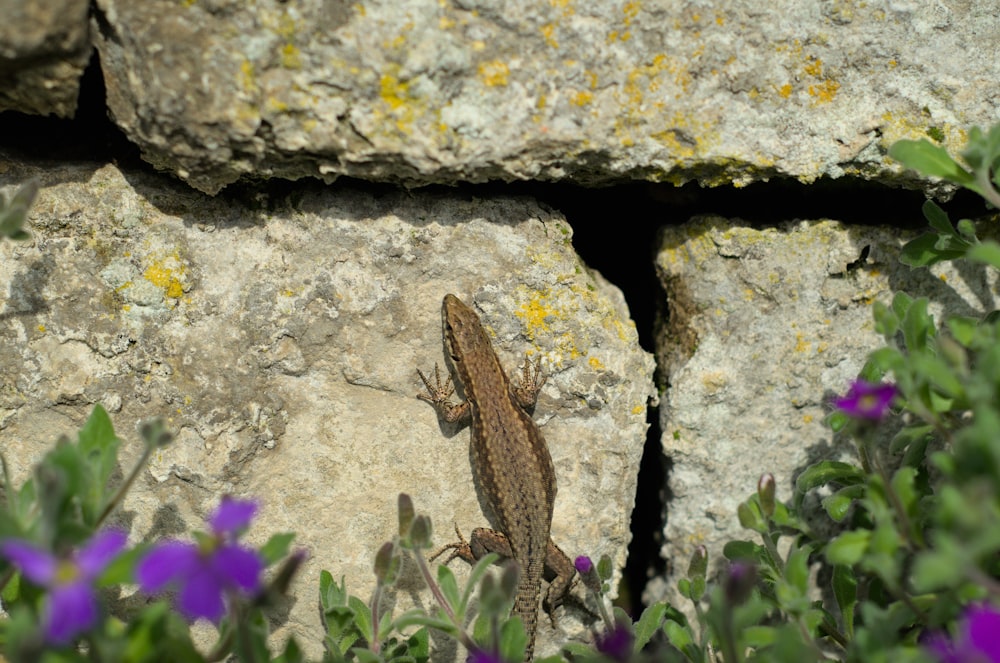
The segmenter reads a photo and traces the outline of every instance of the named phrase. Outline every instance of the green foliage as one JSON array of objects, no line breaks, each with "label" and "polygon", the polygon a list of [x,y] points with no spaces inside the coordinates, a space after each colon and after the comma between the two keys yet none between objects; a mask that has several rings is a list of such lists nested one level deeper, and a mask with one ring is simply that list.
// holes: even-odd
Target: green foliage
[{"label": "green foliage", "polygon": [[28,210],[33,202],[38,192],[39,185],[37,181],[31,180],[21,186],[8,201],[0,196],[0,238],[4,237],[14,240],[23,240],[29,238],[28,233],[22,229],[26,219]]},{"label": "green foliage", "polygon": [[[301,653],[293,640],[273,660],[268,647],[269,628],[265,613],[284,590],[298,563],[294,555],[275,576],[275,580],[250,602],[231,601],[231,609],[241,617],[224,620],[214,652],[200,653],[191,640],[190,624],[164,601],[155,601],[120,622],[109,610],[101,609],[97,622],[85,628],[80,637],[87,647],[83,649],[50,642],[40,625],[48,621],[45,612],[49,588],[34,585],[4,559],[0,568],[0,594],[10,618],[0,620],[0,643],[5,659],[14,663],[43,660],[47,663],[86,661],[169,662],[199,663],[235,653],[241,661],[301,660]],[[5,502],[0,509],[0,542],[18,541],[37,550],[36,557],[51,556],[73,561],[72,553],[106,529],[105,522],[120,504],[127,490],[153,450],[171,440],[158,421],[141,426],[144,452],[138,463],[118,485],[112,481],[119,468],[118,451],[121,445],[105,410],[97,404],[75,438],[61,437],[20,486],[14,485],[3,459]],[[109,588],[134,581],[135,568],[149,548],[141,546],[119,553],[94,580],[94,588]],[[291,534],[274,535],[259,553],[268,565],[286,557],[291,541]],[[52,583],[70,582],[55,575]]]}]

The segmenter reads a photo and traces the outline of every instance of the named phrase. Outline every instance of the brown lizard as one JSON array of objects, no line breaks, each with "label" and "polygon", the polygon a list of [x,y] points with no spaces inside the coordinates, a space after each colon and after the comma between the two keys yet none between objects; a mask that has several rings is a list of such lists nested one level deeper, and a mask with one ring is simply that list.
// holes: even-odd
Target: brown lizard
[{"label": "brown lizard", "polygon": [[470,421],[473,468],[482,491],[500,526],[500,532],[483,528],[474,529],[469,540],[447,545],[458,556],[471,563],[491,551],[514,560],[521,567],[513,611],[522,621],[528,640],[524,661],[532,661],[542,577],[545,569],[555,576],[549,585],[544,604],[550,614],[563,601],[575,572],[573,562],[551,541],[550,531],[556,487],[553,463],[544,438],[529,414],[545,381],[540,375],[539,364],[526,361],[519,385],[513,386],[503,369],[477,314],[454,295],[447,294],[442,303],[443,332],[450,358],[464,389],[466,400],[457,406],[448,400],[455,388],[447,381],[442,385],[436,364],[434,384],[418,370],[428,393],[417,396],[432,404],[441,416],[450,423]]}]

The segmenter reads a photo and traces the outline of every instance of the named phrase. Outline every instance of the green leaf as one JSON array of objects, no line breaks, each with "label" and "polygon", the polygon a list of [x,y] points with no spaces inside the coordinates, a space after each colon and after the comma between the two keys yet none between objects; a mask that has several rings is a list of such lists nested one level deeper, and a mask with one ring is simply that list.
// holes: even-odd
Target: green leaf
[{"label": "green leaf", "polygon": [[832,586],[837,603],[841,613],[841,617],[848,639],[854,639],[854,607],[857,602],[857,586],[858,582],[857,575],[849,566],[841,565],[834,565],[832,579]]},{"label": "green leaf", "polygon": [[915,442],[924,441],[932,435],[934,430],[932,425],[927,424],[919,424],[905,427],[898,431],[891,441],[889,449],[892,454],[898,454]]},{"label": "green leaf", "polygon": [[947,236],[953,236],[957,234],[946,212],[932,200],[926,200],[923,204],[921,211],[931,227],[940,233]]},{"label": "green leaf", "polygon": [[635,637],[633,651],[637,653],[647,644],[652,637],[659,629],[664,620],[667,605],[664,603],[655,603],[644,610],[638,621],[634,624],[634,635]]},{"label": "green leaf", "polygon": [[899,327],[899,319],[893,310],[881,301],[875,301],[872,305],[872,309],[876,332],[885,337],[890,337],[894,336]]},{"label": "green leaf", "polygon": [[936,542],[936,549],[924,551],[918,554],[914,563],[912,574],[912,579],[914,590],[919,593],[924,593],[955,588],[962,580],[970,563],[957,547],[954,540],[946,536],[940,536]]},{"label": "green leaf", "polygon": [[740,633],[741,643],[747,647],[760,648],[769,647],[775,644],[778,638],[778,630],[773,627],[767,626],[751,626],[743,629]]},{"label": "green leaf", "polygon": [[929,233],[925,233],[905,244],[900,252],[900,262],[910,267],[927,267],[942,261],[959,259],[965,254],[965,250],[944,250],[937,248],[940,235]]},{"label": "green leaf", "polygon": [[353,613],[353,621],[361,635],[364,638],[370,643],[376,641],[376,635],[374,631],[374,624],[372,618],[371,612],[368,605],[355,596],[348,597],[348,605]]},{"label": "green leaf", "polygon": [[969,348],[976,335],[980,323],[978,319],[973,317],[953,316],[946,319],[946,324],[954,339],[965,348]]},{"label": "green leaf", "polygon": [[911,354],[910,361],[911,367],[921,378],[935,387],[940,394],[952,399],[959,399],[965,397],[963,384],[948,365],[939,357],[923,352],[916,352]]},{"label": "green leaf", "polygon": [[367,649],[358,647],[353,649],[352,653],[359,663],[383,663],[383,659],[373,652]]},{"label": "green leaf", "polygon": [[687,627],[671,620],[668,620],[663,623],[663,630],[668,640],[673,646],[682,651],[687,647],[693,645],[694,641],[691,633]]},{"label": "green leaf", "polygon": [[861,469],[849,464],[837,461],[821,461],[810,466],[796,479],[795,498],[796,506],[800,506],[803,498],[809,490],[831,483],[838,483],[842,485],[852,485],[865,482],[865,474]]},{"label": "green leaf", "polygon": [[789,555],[785,566],[784,579],[799,592],[800,596],[805,596],[808,589],[809,572],[808,559],[810,551],[808,547],[803,547],[792,550]]},{"label": "green leaf", "polygon": [[833,432],[837,433],[844,429],[851,420],[851,418],[845,413],[839,410],[835,410],[829,414],[826,419],[826,423]]},{"label": "green leaf", "polygon": [[988,240],[975,245],[967,251],[966,258],[971,261],[986,264],[996,269],[1000,269],[1000,245],[993,241]]},{"label": "green leaf", "polygon": [[117,452],[120,442],[116,436],[109,416],[101,404],[96,404],[90,416],[78,433],[78,444],[80,453],[85,459],[91,469],[85,484],[84,503],[85,518],[88,524],[95,524],[111,494],[106,494],[109,480],[117,465]]},{"label": "green leaf", "polygon": [[437,575],[438,584],[447,603],[454,608],[458,606],[459,602],[459,592],[457,582],[453,572],[446,566],[442,564],[438,566]]},{"label": "green leaf", "polygon": [[970,127],[966,148],[959,154],[974,171],[988,171],[996,168],[998,159],[1000,159],[1000,124],[991,127],[985,135],[979,127]]},{"label": "green leaf", "polygon": [[344,585],[345,581],[343,577],[339,586],[333,579],[332,575],[325,569],[320,572],[320,600],[321,606],[324,611],[336,606],[342,606],[346,605],[347,593]]},{"label": "green leaf", "polygon": [[288,553],[291,544],[295,537],[295,533],[280,533],[272,535],[264,545],[258,551],[263,558],[266,566],[270,566],[285,557]]},{"label": "green leaf", "polygon": [[969,188],[975,187],[975,179],[973,175],[955,162],[945,149],[932,143],[924,138],[916,141],[910,140],[900,140],[893,144],[888,151],[888,155],[910,169],[915,170],[925,175],[936,176]]},{"label": "green leaf", "polygon": [[912,353],[926,348],[928,339],[934,336],[934,324],[933,317],[928,314],[928,298],[921,297],[912,301],[902,320],[902,329],[907,349]]},{"label": "green leaf", "polygon": [[865,487],[862,483],[844,487],[834,493],[822,499],[822,505],[824,509],[833,520],[840,523],[848,514],[851,506],[854,502],[864,496],[865,492]]},{"label": "green leaf", "polygon": [[414,625],[427,627],[444,633],[453,636],[457,635],[456,629],[453,623],[446,618],[433,617],[429,615],[421,608],[411,608],[394,619],[392,625],[395,630],[400,631]]},{"label": "green leaf", "polygon": [[240,623],[235,625],[235,629],[239,634],[235,639],[234,652],[238,661],[264,663],[270,659],[270,653],[267,645],[268,625],[261,610],[253,609],[249,614],[244,616]]},{"label": "green leaf", "polygon": [[903,467],[896,471],[891,480],[892,487],[895,492],[900,503],[907,515],[911,517],[916,513],[918,503],[920,496],[917,492],[915,483],[917,471],[914,467]]},{"label": "green leaf", "polygon": [[973,244],[978,243],[975,224],[969,219],[961,219],[956,225],[958,232],[966,242]]},{"label": "green leaf", "polygon": [[760,510],[759,505],[756,501],[756,494],[751,499],[739,504],[737,510],[738,520],[742,527],[765,534],[768,530],[767,523]]},{"label": "green leaf", "polygon": [[478,560],[472,568],[460,601],[452,606],[457,615],[464,615],[471,597],[474,588],[480,583],[483,576],[488,571],[489,567],[499,560],[500,556],[495,553],[489,553]]},{"label": "green leaf", "polygon": [[288,639],[285,645],[284,651],[278,656],[272,660],[272,663],[305,663],[306,657],[293,636]]},{"label": "green leaf", "polygon": [[520,617],[513,616],[501,626],[500,637],[500,653],[503,660],[510,661],[523,661],[528,639]]},{"label": "green leaf", "polygon": [[867,530],[852,530],[844,533],[836,537],[827,545],[825,553],[828,563],[852,566],[860,561],[867,550],[871,537],[871,532]]},{"label": "green leaf", "polygon": [[723,553],[724,557],[732,561],[741,560],[746,560],[755,561],[759,558],[761,546],[749,541],[744,541],[732,540],[724,544]]},{"label": "green leaf", "polygon": [[22,229],[26,219],[27,213],[37,194],[39,186],[37,180],[29,180],[18,189],[9,202],[5,202],[0,198],[0,237],[5,236],[14,240],[28,239],[29,235]]}]

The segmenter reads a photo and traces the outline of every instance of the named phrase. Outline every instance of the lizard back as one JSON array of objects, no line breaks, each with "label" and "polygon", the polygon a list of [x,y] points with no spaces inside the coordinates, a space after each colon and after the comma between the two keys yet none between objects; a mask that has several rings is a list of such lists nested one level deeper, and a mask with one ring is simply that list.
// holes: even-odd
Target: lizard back
[{"label": "lizard back", "polygon": [[453,295],[446,295],[442,307],[444,333],[453,365],[460,378],[471,410],[472,448],[474,471],[486,498],[509,542],[513,556],[522,569],[513,611],[522,619],[529,640],[526,661],[532,657],[543,571],[556,491],[556,481],[551,455],[538,427],[528,413],[521,407],[477,314]]}]

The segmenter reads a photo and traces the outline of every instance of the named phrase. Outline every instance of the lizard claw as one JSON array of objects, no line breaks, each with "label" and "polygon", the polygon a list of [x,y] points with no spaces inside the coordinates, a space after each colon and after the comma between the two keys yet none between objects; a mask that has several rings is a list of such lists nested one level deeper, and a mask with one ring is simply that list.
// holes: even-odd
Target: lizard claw
[{"label": "lizard claw", "polygon": [[537,401],[538,396],[548,377],[541,374],[541,356],[539,355],[533,363],[527,355],[522,369],[519,384],[515,386],[513,392],[517,400],[522,407],[531,409]]},{"label": "lizard claw", "polygon": [[434,381],[433,385],[427,376],[425,376],[421,370],[417,369],[418,374],[427,389],[427,394],[419,393],[417,397],[434,405],[446,403],[455,390],[450,377],[442,385],[438,365],[436,362],[434,368]]},{"label": "lizard claw", "polygon": [[453,551],[443,563],[446,567],[451,561],[457,557],[462,559],[470,563],[474,563],[475,561],[471,546],[464,537],[455,523],[455,531],[459,541],[444,545],[428,559],[432,562],[443,554],[447,550]]}]

